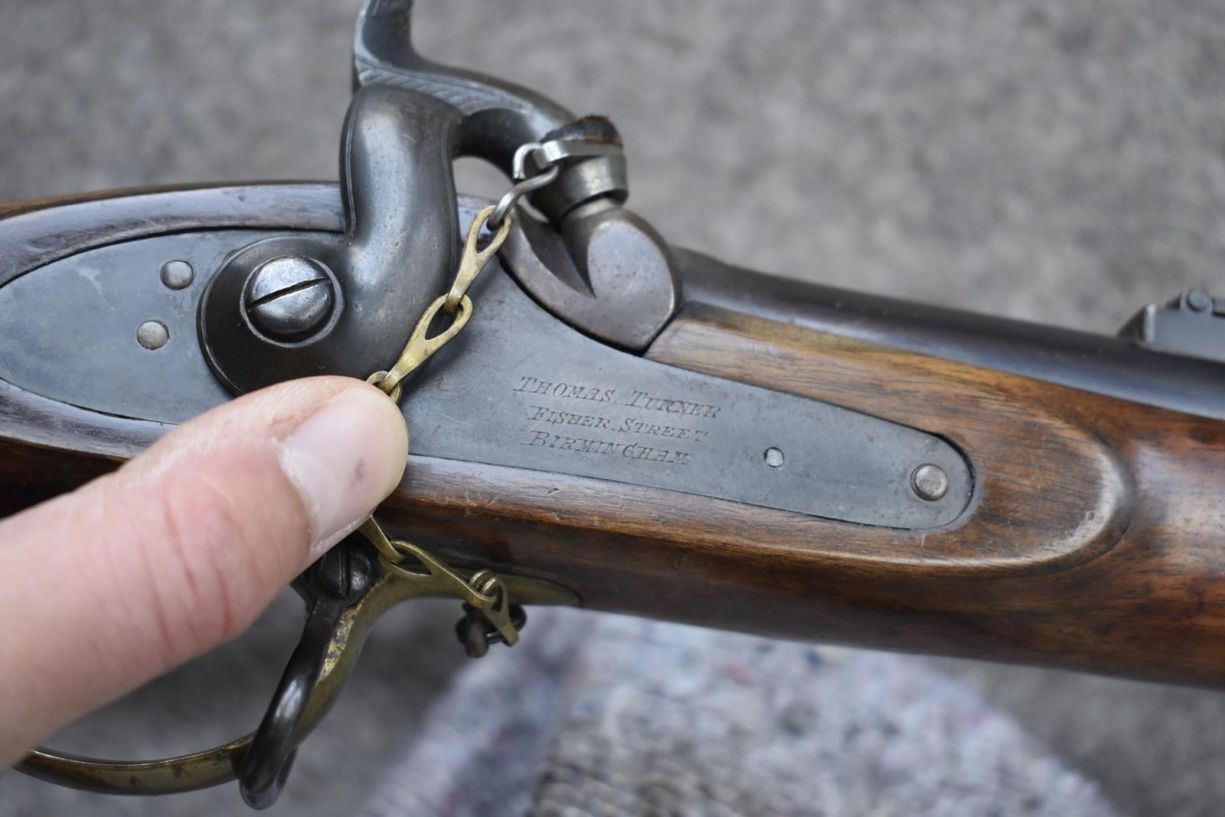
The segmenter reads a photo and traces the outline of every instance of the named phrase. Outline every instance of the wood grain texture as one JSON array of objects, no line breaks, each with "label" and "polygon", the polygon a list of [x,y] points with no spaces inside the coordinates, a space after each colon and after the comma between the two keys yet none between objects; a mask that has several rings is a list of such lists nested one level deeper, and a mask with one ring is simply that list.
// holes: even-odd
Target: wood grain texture
[{"label": "wood grain texture", "polygon": [[[625,484],[413,456],[403,483],[379,512],[385,527],[439,550],[449,559],[557,581],[576,590],[591,607],[808,640],[824,640],[902,650],[1048,664],[1185,682],[1225,683],[1225,560],[1222,556],[1225,424],[1214,421],[692,302],[655,343],[648,356],[664,363],[846,406],[942,435],[964,451],[976,472],[976,493],[965,513],[947,528],[922,533],[874,528]],[[141,451],[167,429],[160,424],[110,417],[58,403],[0,382],[0,510],[8,511],[82,483]],[[128,234],[124,219],[141,220],[149,198],[110,203],[100,217],[79,210],[78,241]],[[274,217],[275,194],[233,218],[261,225]],[[310,223],[330,220],[326,191],[308,191]],[[71,250],[21,240],[14,246],[32,259]],[[201,193],[185,193],[183,218],[196,218]],[[9,224],[47,214],[24,209]],[[165,213],[156,230],[183,221]],[[33,222],[11,235],[32,237]]]},{"label": "wood grain texture", "polygon": [[[779,324],[698,305],[673,324],[650,353],[662,362],[841,404],[944,435],[969,455],[978,479],[975,506],[959,525],[922,537],[863,531],[823,545],[796,539],[793,548],[833,550],[831,573],[848,579],[835,594],[859,608],[846,610],[849,623],[867,612],[860,642],[906,649],[930,649],[924,630],[933,623],[939,652],[1049,663],[1162,678],[1219,682],[1225,677],[1225,512],[1225,424],[1027,379]],[[878,616],[893,617],[895,627],[872,631]]]}]

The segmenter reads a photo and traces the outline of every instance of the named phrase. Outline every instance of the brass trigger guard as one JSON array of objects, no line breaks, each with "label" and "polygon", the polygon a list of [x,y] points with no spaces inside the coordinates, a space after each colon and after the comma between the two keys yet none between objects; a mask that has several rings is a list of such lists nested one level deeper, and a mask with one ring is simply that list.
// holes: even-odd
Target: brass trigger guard
[{"label": "brass trigger guard", "polygon": [[[462,577],[466,587],[476,571],[451,568],[431,556],[424,572],[415,572],[400,565],[370,571],[370,582],[356,591],[353,599],[339,614],[321,653],[323,657],[313,684],[309,684],[292,741],[294,748],[313,731],[333,704],[351,672],[373,624],[391,607],[416,598],[465,596],[456,592],[456,577]],[[77,789],[105,794],[156,795],[193,791],[229,782],[239,778],[256,732],[207,750],[155,760],[128,761],[91,758],[39,748],[30,753],[18,766],[20,770],[42,780]],[[568,589],[543,580],[497,574],[506,594],[518,604],[561,605],[579,605],[579,597]],[[331,551],[349,550],[350,567],[360,567],[359,562],[376,563],[380,556],[368,541],[355,533]],[[255,794],[255,807],[272,803],[292,759],[292,750],[284,767],[275,770],[261,801],[260,792],[248,792],[244,785],[244,798]],[[303,583],[319,580],[313,574],[324,566],[326,557],[294,581],[295,589],[304,594]],[[304,640],[309,636],[311,620],[309,615]],[[286,677],[295,663],[291,657]]]}]

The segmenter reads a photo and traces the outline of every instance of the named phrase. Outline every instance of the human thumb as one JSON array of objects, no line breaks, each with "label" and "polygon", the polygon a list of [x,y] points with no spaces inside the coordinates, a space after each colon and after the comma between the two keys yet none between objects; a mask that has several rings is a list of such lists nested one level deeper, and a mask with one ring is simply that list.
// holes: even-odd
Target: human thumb
[{"label": "human thumb", "polygon": [[75,718],[243,631],[292,577],[357,525],[397,485],[406,463],[408,432],[398,408],[379,390],[353,379],[329,377],[289,382],[237,399],[182,425],[119,470],[73,492],[0,522],[0,709],[0,768],[18,758],[34,743]]}]

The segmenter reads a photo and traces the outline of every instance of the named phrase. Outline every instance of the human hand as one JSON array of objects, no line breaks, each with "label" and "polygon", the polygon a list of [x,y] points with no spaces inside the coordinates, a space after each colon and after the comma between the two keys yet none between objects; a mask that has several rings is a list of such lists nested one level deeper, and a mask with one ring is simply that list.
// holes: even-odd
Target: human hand
[{"label": "human hand", "polygon": [[407,461],[408,433],[399,409],[376,388],[347,378],[327,377],[285,383],[232,401],[182,425],[119,470],[70,493],[0,522],[0,769],[18,760],[38,741],[82,715],[241,633],[296,574],[359,524],[397,485]]}]

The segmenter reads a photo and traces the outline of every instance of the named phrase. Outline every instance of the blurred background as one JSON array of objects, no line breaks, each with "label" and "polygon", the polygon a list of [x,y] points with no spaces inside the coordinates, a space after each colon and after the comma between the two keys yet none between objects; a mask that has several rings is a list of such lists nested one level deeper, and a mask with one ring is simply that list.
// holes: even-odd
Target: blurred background
[{"label": "blurred background", "polygon": [[[431,58],[497,74],[539,90],[577,111],[609,114],[623,133],[631,162],[631,205],[673,242],[749,267],[839,286],[1110,333],[1138,309],[1198,283],[1225,295],[1225,3],[1070,0],[855,2],[506,0],[466,3],[420,0],[415,17],[418,47]],[[0,0],[0,201],[137,185],[233,180],[337,178],[338,131],[350,95],[350,46],[358,0],[38,0]],[[1218,694],[1038,670],[899,656],[889,667],[934,666],[1011,714],[1034,740],[1092,781],[1121,814],[1188,817],[1220,813],[1225,787],[1225,698]],[[464,659],[451,644],[449,608],[397,613],[379,629],[388,650],[371,650],[338,710],[308,745],[289,801],[302,813],[336,814],[366,782],[360,762],[388,749]],[[202,666],[186,669],[97,717],[64,739],[75,749],[121,752],[180,750],[231,737],[256,722],[299,622],[293,599],[283,599],[253,633]],[[11,773],[0,777],[0,814],[203,814],[240,808],[233,790],[155,801],[101,799],[53,789]],[[483,168],[462,167],[461,191],[492,194],[501,187]],[[329,751],[351,758],[344,774],[329,777]]]}]

